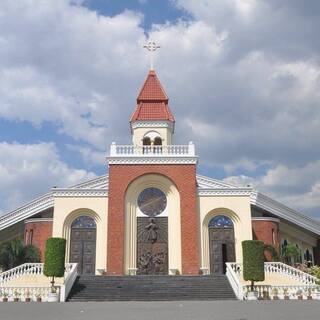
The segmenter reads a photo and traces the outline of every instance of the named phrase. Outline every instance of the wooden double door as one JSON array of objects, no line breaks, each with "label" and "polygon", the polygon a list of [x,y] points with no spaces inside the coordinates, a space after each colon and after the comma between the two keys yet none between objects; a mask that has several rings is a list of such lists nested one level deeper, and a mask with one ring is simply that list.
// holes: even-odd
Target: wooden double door
[{"label": "wooden double door", "polygon": [[146,217],[137,217],[137,275],[164,275],[168,274],[168,217],[162,217],[148,218]]},{"label": "wooden double door", "polygon": [[70,253],[70,258],[69,262],[78,263],[78,274],[95,274],[95,269],[96,247],[96,228],[75,228],[71,230]]},{"label": "wooden double door", "polygon": [[210,272],[212,275],[219,274],[224,274],[226,271],[226,262],[235,262],[235,251],[234,228],[209,228],[209,239],[210,261]]}]

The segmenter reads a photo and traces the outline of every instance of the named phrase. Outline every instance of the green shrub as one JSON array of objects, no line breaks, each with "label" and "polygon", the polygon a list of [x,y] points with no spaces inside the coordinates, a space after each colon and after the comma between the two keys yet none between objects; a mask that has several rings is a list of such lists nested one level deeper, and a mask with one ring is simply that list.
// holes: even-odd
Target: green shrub
[{"label": "green shrub", "polygon": [[283,262],[288,264],[291,265],[292,265],[292,261],[293,259],[294,263],[297,263],[301,257],[301,253],[299,249],[294,245],[292,244],[288,244],[282,248],[281,255]]},{"label": "green shrub", "polygon": [[280,260],[280,258],[278,252],[274,246],[269,244],[270,245],[264,245],[264,252],[268,252],[272,255],[271,256],[273,262],[279,262]]},{"label": "green shrub", "polygon": [[264,268],[264,245],[263,241],[251,240],[247,240],[242,242],[243,256],[243,278],[247,281],[251,281],[251,291],[253,288],[254,282],[259,281],[264,281],[265,277]]},{"label": "green shrub", "polygon": [[16,239],[1,244],[0,249],[0,266],[3,271],[5,271],[18,266],[25,263],[33,263],[40,262],[40,252],[38,248],[32,245],[24,246],[22,241],[20,239]]},{"label": "green shrub", "polygon": [[64,275],[65,265],[65,258],[66,240],[62,238],[49,238],[46,242],[45,258],[44,269],[44,275],[52,277],[52,286],[54,286],[54,277],[61,277]]}]

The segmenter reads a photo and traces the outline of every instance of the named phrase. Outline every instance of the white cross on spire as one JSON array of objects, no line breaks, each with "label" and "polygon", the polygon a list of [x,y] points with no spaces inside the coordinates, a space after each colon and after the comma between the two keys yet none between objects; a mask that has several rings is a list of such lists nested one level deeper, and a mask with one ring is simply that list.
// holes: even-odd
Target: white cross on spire
[{"label": "white cross on spire", "polygon": [[150,70],[153,70],[154,68],[154,53],[158,48],[159,50],[160,46],[158,46],[155,42],[150,40],[147,44],[142,47],[145,48],[149,51],[150,55]]}]

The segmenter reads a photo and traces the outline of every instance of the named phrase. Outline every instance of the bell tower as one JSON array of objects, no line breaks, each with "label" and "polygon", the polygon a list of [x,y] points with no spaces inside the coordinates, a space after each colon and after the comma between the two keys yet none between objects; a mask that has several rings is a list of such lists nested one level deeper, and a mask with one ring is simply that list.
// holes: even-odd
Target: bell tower
[{"label": "bell tower", "polygon": [[137,105],[131,117],[130,122],[133,145],[137,146],[146,145],[172,145],[172,137],[174,130],[175,119],[170,110],[168,103],[169,100],[154,70],[150,70],[137,98]]},{"label": "bell tower", "polygon": [[[195,153],[195,145],[191,142],[184,145],[175,145],[172,138],[174,131],[175,119],[169,107],[169,99],[153,68],[153,63],[151,58],[151,67],[137,98],[137,103],[130,120],[132,139],[132,145],[120,145],[113,142],[110,148],[110,153],[108,157],[109,177],[108,202],[108,214],[107,275],[135,274],[137,267],[137,260],[136,223],[137,215],[135,210],[138,201],[127,197],[127,192],[135,182],[142,178],[152,177],[150,181],[145,181],[147,187],[157,185],[161,180],[166,179],[178,193],[176,200],[178,209],[171,209],[171,216],[178,216],[179,223],[174,229],[169,216],[169,248],[175,245],[176,241],[172,240],[175,234],[179,234],[179,249],[170,262],[170,250],[169,254],[169,268],[175,258],[179,262],[177,266],[172,266],[173,269],[177,268],[180,274],[195,275],[199,274],[199,249],[197,199],[196,172],[197,157]],[[152,53],[159,47],[150,42],[146,47]]]}]

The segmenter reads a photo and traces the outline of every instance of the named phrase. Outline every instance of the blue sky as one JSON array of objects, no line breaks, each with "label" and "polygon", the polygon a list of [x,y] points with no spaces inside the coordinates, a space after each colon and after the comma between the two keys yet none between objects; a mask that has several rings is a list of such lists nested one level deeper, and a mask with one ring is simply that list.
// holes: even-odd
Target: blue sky
[{"label": "blue sky", "polygon": [[156,71],[170,98],[170,106],[177,120],[175,142],[185,144],[191,140],[195,142],[200,159],[198,169],[199,173],[240,185],[250,185],[296,209],[315,217],[320,217],[320,95],[320,43],[317,31],[320,27],[320,5],[318,1],[309,1],[302,6],[300,1],[212,0],[181,0],[171,1],[149,0],[132,1],[98,0],[15,1],[3,0],[0,5],[0,88],[0,213],[4,213],[47,191],[53,186],[67,186],[105,173],[107,169],[105,158],[111,142],[127,144],[131,142],[128,120],[135,106],[135,98],[148,70],[148,56],[141,46],[151,37],[161,45],[155,60]]}]

